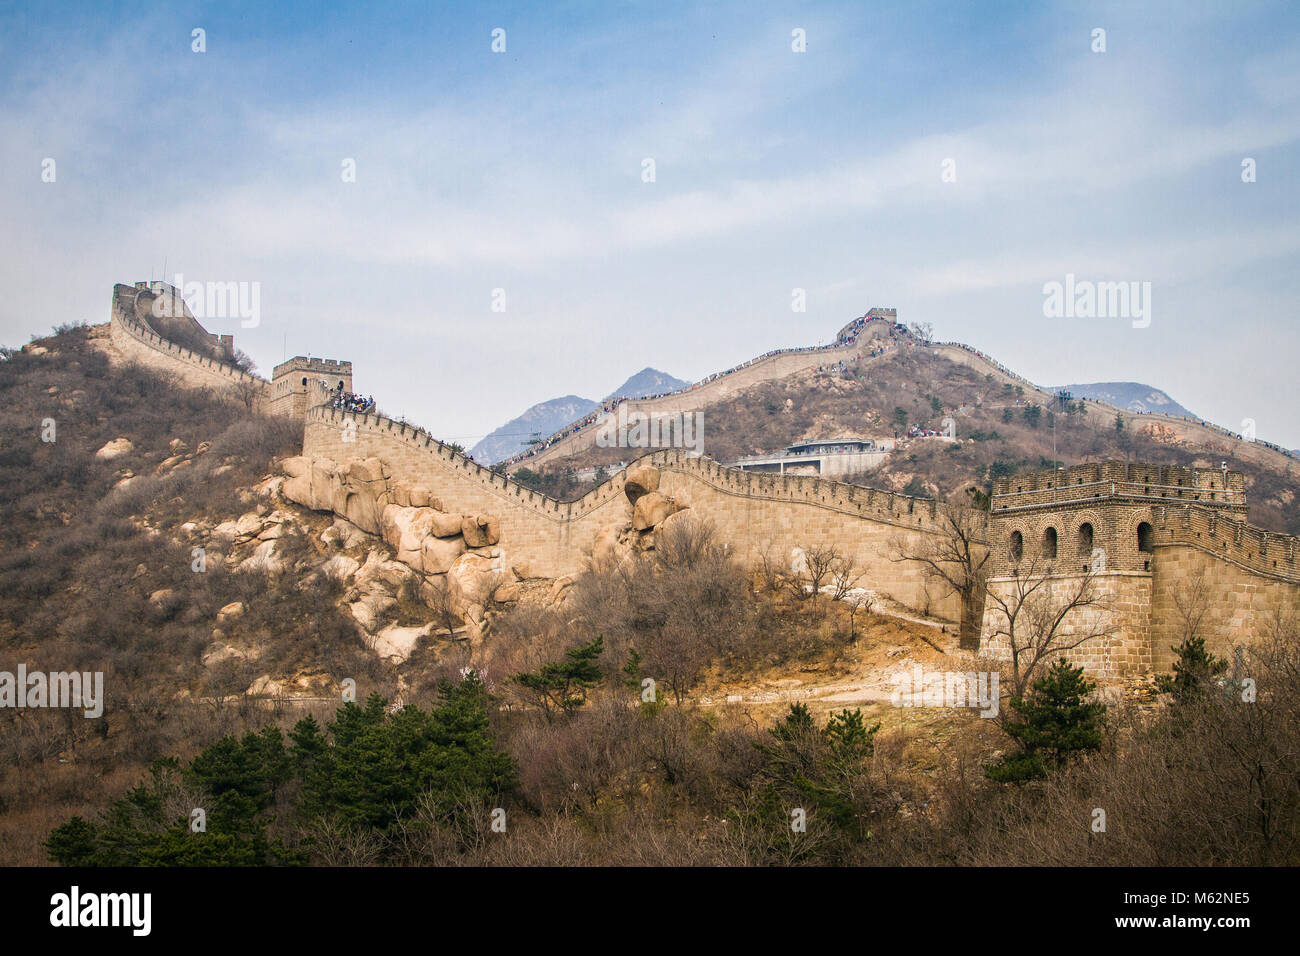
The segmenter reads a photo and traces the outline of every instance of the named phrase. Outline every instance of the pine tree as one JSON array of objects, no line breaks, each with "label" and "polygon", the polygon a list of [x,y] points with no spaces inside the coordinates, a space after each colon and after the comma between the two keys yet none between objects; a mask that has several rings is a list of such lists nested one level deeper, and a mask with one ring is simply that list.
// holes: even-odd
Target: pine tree
[{"label": "pine tree", "polygon": [[590,642],[567,650],[562,661],[545,665],[537,671],[515,675],[513,680],[532,694],[535,700],[541,705],[548,721],[556,710],[567,714],[585,704],[587,691],[598,684],[604,675],[596,661],[603,651],[603,637],[599,636]]},{"label": "pine tree", "polygon": [[1046,776],[1051,768],[1061,766],[1078,753],[1100,750],[1102,739],[1100,723],[1105,711],[1104,704],[1086,702],[1096,685],[1084,678],[1082,667],[1072,667],[1066,659],[1058,657],[1044,677],[1034,683],[1031,694],[1025,698],[1013,698],[1010,703],[1021,719],[1009,721],[1003,729],[1021,745],[1021,752],[1004,757],[987,770],[988,778],[1001,782],[1021,782]]},{"label": "pine tree", "polygon": [[1227,670],[1228,662],[1214,656],[1206,651],[1204,639],[1200,637],[1189,637],[1180,645],[1171,647],[1179,657],[1173,664],[1174,676],[1164,675],[1157,676],[1157,689],[1162,693],[1171,694],[1176,704],[1185,704],[1194,700],[1210,687],[1213,680]]}]

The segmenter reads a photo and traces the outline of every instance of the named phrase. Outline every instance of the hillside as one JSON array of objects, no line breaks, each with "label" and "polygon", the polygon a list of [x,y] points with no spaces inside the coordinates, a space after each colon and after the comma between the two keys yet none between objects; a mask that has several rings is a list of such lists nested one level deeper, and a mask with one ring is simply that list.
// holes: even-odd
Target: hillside
[{"label": "hillside", "polygon": [[[563,810],[589,809],[604,796],[603,770],[578,770],[592,741],[620,750],[620,774],[672,787],[639,756],[660,731],[715,728],[724,746],[748,755],[765,731],[732,712],[705,722],[685,711],[652,727],[617,700],[633,641],[651,667],[687,652],[692,663],[670,682],[679,704],[719,691],[754,698],[756,712],[775,720],[799,674],[818,673],[807,694],[821,721],[847,687],[881,687],[900,660],[936,660],[940,630],[923,640],[890,616],[793,603],[785,591],[755,597],[741,570],[713,546],[703,566],[643,564],[618,599],[603,576],[515,584],[511,607],[493,602],[469,630],[409,587],[415,576],[382,540],[341,519],[300,508],[281,495],[281,463],[301,450],[302,423],[259,416],[237,397],[190,389],[154,370],[110,362],[106,328],[72,327],[0,355],[0,494],[7,518],[0,526],[0,648],[8,669],[102,672],[106,699],[102,718],[82,721],[57,710],[0,710],[0,863],[47,863],[42,841],[72,816],[98,826],[116,814],[93,858],[118,865],[167,860],[168,803],[181,785],[211,794],[227,783],[207,771],[247,747],[239,775],[281,746],[280,732],[312,726],[332,732],[331,719],[387,720],[386,700],[404,700],[407,725],[422,708],[448,707],[446,687],[470,668],[504,707],[489,714],[477,695],[466,701],[449,751],[462,766],[466,749],[489,743],[500,783],[517,796],[517,840],[510,859],[479,857],[482,862],[546,862],[545,831]],[[598,662],[607,679],[589,690],[594,705],[571,722],[553,724],[512,677],[601,634],[610,642]],[[269,845],[243,836],[183,858],[189,863],[355,863],[369,851],[320,840],[312,810],[303,808]],[[714,835],[701,849],[690,826],[667,819],[656,822],[678,860],[742,861]],[[418,850],[407,862],[451,862],[468,850],[454,841]],[[356,808],[316,778],[300,781],[305,792],[344,813]],[[337,710],[344,680],[355,681],[364,710]],[[85,862],[91,841],[79,833],[57,859]],[[860,699],[896,726],[905,725],[873,689]],[[716,747],[700,736],[688,758],[702,768]],[[720,819],[733,797],[694,795]],[[626,862],[625,850],[604,845],[599,860]],[[855,633],[871,664],[862,667],[848,643]],[[171,756],[185,775],[153,764]],[[367,826],[386,826],[387,804]],[[584,784],[579,798],[570,790],[574,773]]]},{"label": "hillside", "polygon": [[[489,433],[470,449],[469,456],[482,463],[494,464],[519,452],[532,436],[551,434],[569,423],[584,417],[596,409],[601,402],[574,395],[568,395],[535,404],[520,415]],[[618,397],[641,397],[671,391],[688,384],[656,369],[647,367],[629,378],[601,401],[606,401]]]},{"label": "hillside", "polygon": [[[1017,789],[985,779],[1010,744],[995,722],[947,709],[912,710],[897,697],[898,673],[965,671],[976,665],[949,625],[860,588],[833,600],[776,565],[744,569],[707,520],[665,521],[641,547],[605,540],[619,561],[554,580],[491,577],[483,604],[452,612],[422,585],[412,557],[345,519],[297,505],[287,482],[306,486],[302,422],[259,416],[237,391],[190,390],[163,374],[111,360],[105,327],[77,327],[0,354],[0,544],[0,651],[32,670],[102,672],[106,682],[104,715],[87,721],[60,709],[0,709],[0,845],[5,863],[82,865],[431,865],[1040,863],[1062,854],[1083,862],[1167,863],[1171,808],[1237,806],[1254,776],[1187,793],[1168,777],[1146,782],[1141,768],[1154,763],[1228,762],[1223,750],[1197,751],[1208,733],[1168,734],[1116,707],[1126,746],[1099,753],[1078,785],[1042,782],[1062,845],[1045,850]],[[808,370],[741,388],[711,409],[710,451],[723,456],[782,445],[788,437],[929,423],[950,412],[959,422],[960,445],[915,440],[872,481],[928,480],[941,492],[1046,451],[1046,423],[1009,387],[928,349],[904,349],[868,369]],[[1242,816],[1197,829],[1173,860],[1203,864],[1230,852],[1254,862],[1274,852]],[[1111,441],[1167,461],[1181,452],[1128,429],[1112,438],[1080,412],[1057,416],[1057,441],[1085,454],[1103,454]],[[1142,794],[1125,810],[1143,839],[1097,843],[1076,825],[1101,792]],[[1260,703],[1261,718],[1209,711],[1200,719],[1237,741],[1243,720],[1291,740],[1288,714]],[[1294,699],[1294,667],[1261,674],[1262,700]],[[1294,781],[1294,767],[1256,748],[1250,766],[1268,766],[1270,795]],[[808,807],[809,839],[790,844],[787,808]],[[190,839],[186,816],[192,806],[212,806],[206,839]],[[488,838],[486,822],[499,806],[509,812],[509,839]],[[1144,701],[1150,688],[1141,678],[1125,689]],[[358,698],[339,706],[350,681]]]},{"label": "hillside", "polygon": [[[905,440],[880,469],[851,478],[857,484],[942,498],[973,485],[989,489],[992,477],[1051,466],[1053,458],[1065,464],[1116,458],[1216,467],[1223,461],[1246,475],[1251,522],[1271,531],[1300,534],[1300,512],[1293,506],[1300,488],[1300,462],[1234,439],[1204,441],[1202,428],[1189,440],[1173,432],[1162,419],[1123,413],[1124,430],[1115,430],[1115,410],[1091,403],[1067,413],[1040,406],[1026,388],[950,359],[944,350],[912,346],[895,349],[855,368],[824,372],[809,370],[755,384],[704,407],[703,454],[718,461],[777,452],[798,441],[842,436],[891,437],[913,425],[939,431],[946,415],[955,418],[957,445],[930,439]],[[628,456],[627,448],[587,448],[579,454],[554,458],[547,466],[557,471],[612,464]]]}]

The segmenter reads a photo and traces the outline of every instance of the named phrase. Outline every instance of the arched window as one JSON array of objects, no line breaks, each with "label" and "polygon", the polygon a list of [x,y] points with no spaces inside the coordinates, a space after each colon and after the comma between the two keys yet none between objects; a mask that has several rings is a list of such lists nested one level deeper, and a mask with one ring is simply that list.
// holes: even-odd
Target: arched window
[{"label": "arched window", "polygon": [[1153,553],[1153,529],[1151,525],[1145,521],[1139,524],[1137,531],[1138,543],[1138,548],[1140,552]]},{"label": "arched window", "polygon": [[344,387],[344,383],[341,379],[338,384],[338,389],[342,391]]},{"label": "arched window", "polygon": [[1093,526],[1089,523],[1085,522],[1079,527],[1077,537],[1077,549],[1079,555],[1090,557],[1093,549],[1094,535],[1094,531]]},{"label": "arched window", "polygon": [[306,386],[307,384],[307,377],[302,377],[301,382],[302,386]]},{"label": "arched window", "polygon": [[1050,560],[1057,558],[1057,547],[1058,535],[1055,527],[1048,527],[1044,532],[1042,544],[1042,553],[1044,558]]},{"label": "arched window", "polygon": [[1010,555],[1013,560],[1019,561],[1023,555],[1023,537],[1020,531],[1013,531],[1010,536],[1009,549]]}]

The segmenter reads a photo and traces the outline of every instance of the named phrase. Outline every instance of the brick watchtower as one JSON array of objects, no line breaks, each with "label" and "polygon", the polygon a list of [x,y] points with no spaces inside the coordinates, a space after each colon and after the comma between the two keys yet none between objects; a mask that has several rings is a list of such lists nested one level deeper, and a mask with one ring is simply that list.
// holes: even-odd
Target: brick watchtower
[{"label": "brick watchtower", "polygon": [[[1067,655],[1097,676],[1121,677],[1167,666],[1167,654],[1153,639],[1159,623],[1152,615],[1171,583],[1157,568],[1178,539],[1176,525],[1194,515],[1244,526],[1247,509],[1243,476],[1235,471],[1110,461],[995,479],[989,524],[990,586],[996,593],[1015,594],[1018,580],[1047,575],[1056,582],[1039,590],[1046,601],[1071,592],[1081,578],[1090,575],[1098,604],[1076,611],[1063,630],[1104,625],[1112,630],[1107,637],[1089,640]],[[988,642],[998,623],[992,619],[994,601],[986,602],[983,642]],[[994,640],[989,650],[1003,651]]]},{"label": "brick watchtower", "polygon": [[352,392],[352,362],[296,356],[273,369],[270,409],[273,414],[304,419],[309,408],[324,401],[326,394],[340,388],[345,392]]}]

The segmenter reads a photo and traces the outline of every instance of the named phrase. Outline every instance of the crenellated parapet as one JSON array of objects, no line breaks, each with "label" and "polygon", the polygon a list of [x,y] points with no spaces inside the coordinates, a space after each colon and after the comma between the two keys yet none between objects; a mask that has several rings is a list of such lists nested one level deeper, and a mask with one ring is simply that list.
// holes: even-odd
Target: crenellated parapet
[{"label": "crenellated parapet", "polygon": [[[1003,595],[1015,594],[1018,579],[1047,573],[1062,581],[1043,593],[1067,592],[1083,578],[1090,578],[1098,599],[1096,605],[1075,613],[1066,627],[1104,625],[1111,632],[1072,651],[1069,657],[1100,676],[1122,676],[1171,667],[1171,646],[1183,640],[1186,608],[1204,605],[1199,631],[1215,654],[1226,656],[1265,633],[1276,616],[1300,609],[1300,570],[1297,566],[1297,539],[1249,525],[1243,475],[1234,471],[1111,461],[1001,478],[995,482],[989,524],[991,589]],[[986,633],[996,654],[997,608],[986,603]]]},{"label": "crenellated parapet", "polygon": [[[240,389],[250,394],[260,403],[267,401],[270,383],[237,367],[167,339],[154,328],[150,321],[153,301],[167,290],[150,287],[148,283],[137,283],[134,287],[121,284],[115,285],[111,302],[109,330],[110,339],[120,354],[133,361],[177,377],[188,386],[223,390]],[[214,337],[220,346],[224,344],[221,337]]]}]

